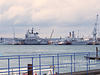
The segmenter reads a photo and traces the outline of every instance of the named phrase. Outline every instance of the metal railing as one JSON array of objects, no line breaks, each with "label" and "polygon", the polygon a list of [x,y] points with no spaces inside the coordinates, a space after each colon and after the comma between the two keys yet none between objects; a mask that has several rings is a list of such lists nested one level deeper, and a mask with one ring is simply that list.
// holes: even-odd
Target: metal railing
[{"label": "metal railing", "polygon": [[[35,71],[38,75],[48,74],[49,70],[50,72],[51,70],[53,75],[57,72],[58,74],[62,73],[66,73],[70,72],[71,74],[71,75],[74,73],[72,72],[82,71],[86,70],[87,71],[87,75],[88,75],[88,71],[91,70],[95,69],[99,69],[100,63],[100,61],[98,60],[91,60],[90,57],[96,57],[96,52],[79,52],[75,53],[61,53],[55,54],[57,53],[51,54],[42,54],[26,55],[18,55],[4,56],[0,56],[0,75],[24,75],[24,73],[26,74],[31,71],[33,75]],[[32,68],[31,70],[27,68],[31,67]],[[28,66],[28,64],[30,64],[33,66]],[[98,56],[100,52],[98,50]]]}]

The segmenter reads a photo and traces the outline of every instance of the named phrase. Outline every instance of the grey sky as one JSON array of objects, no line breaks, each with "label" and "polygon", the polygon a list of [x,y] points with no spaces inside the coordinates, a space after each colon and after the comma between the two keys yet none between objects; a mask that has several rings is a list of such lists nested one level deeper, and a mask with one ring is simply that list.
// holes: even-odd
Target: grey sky
[{"label": "grey sky", "polygon": [[[34,31],[38,31],[40,33],[39,36],[42,37],[49,37],[53,29],[54,29],[54,32],[53,37],[58,37],[62,36],[63,37],[67,37],[69,32],[73,31],[77,34],[79,29],[79,31],[81,36],[84,35],[85,37],[92,36],[92,33],[96,17],[97,14],[100,15],[100,0],[0,0],[0,37],[13,37],[13,27],[14,25],[16,36],[17,37],[24,38],[24,36],[27,30],[32,28],[33,27],[34,27]],[[99,17],[98,24],[98,30],[100,27],[100,19]]]}]

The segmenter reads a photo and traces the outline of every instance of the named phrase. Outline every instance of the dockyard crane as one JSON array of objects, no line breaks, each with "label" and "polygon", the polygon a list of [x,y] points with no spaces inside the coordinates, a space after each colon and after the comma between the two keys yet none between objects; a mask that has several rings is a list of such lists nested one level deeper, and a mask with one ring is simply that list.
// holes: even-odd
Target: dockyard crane
[{"label": "dockyard crane", "polygon": [[93,42],[97,42],[97,38],[96,37],[97,31],[98,19],[98,13],[97,15],[95,25],[93,31]]},{"label": "dockyard crane", "polygon": [[48,42],[50,44],[51,44],[50,40],[51,42],[51,38],[53,34],[54,30],[52,30],[52,32],[50,36],[50,38]]}]

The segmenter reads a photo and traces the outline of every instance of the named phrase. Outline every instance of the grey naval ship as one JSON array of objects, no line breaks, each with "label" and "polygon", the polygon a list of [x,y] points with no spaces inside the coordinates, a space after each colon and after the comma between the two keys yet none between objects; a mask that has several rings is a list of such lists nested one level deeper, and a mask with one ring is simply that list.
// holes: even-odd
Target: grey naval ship
[{"label": "grey naval ship", "polygon": [[29,29],[25,35],[24,44],[27,45],[47,45],[48,44],[48,40],[46,39],[41,38],[37,35],[40,33],[36,32],[34,34],[33,29],[33,27],[30,33]]}]

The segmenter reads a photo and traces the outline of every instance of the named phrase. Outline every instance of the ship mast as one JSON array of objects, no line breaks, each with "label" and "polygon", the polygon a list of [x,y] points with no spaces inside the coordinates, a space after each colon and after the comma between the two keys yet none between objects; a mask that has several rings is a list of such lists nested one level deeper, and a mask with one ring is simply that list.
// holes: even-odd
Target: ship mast
[{"label": "ship mast", "polygon": [[13,27],[13,37],[15,40],[15,33],[14,24]]},{"label": "ship mast", "polygon": [[98,20],[98,13],[97,15],[95,25],[93,31],[93,42],[97,42],[96,33],[97,35],[97,28],[98,22],[97,24]]},{"label": "ship mast", "polygon": [[13,27],[13,38],[12,45],[16,44],[15,41],[15,33],[14,24]]}]

